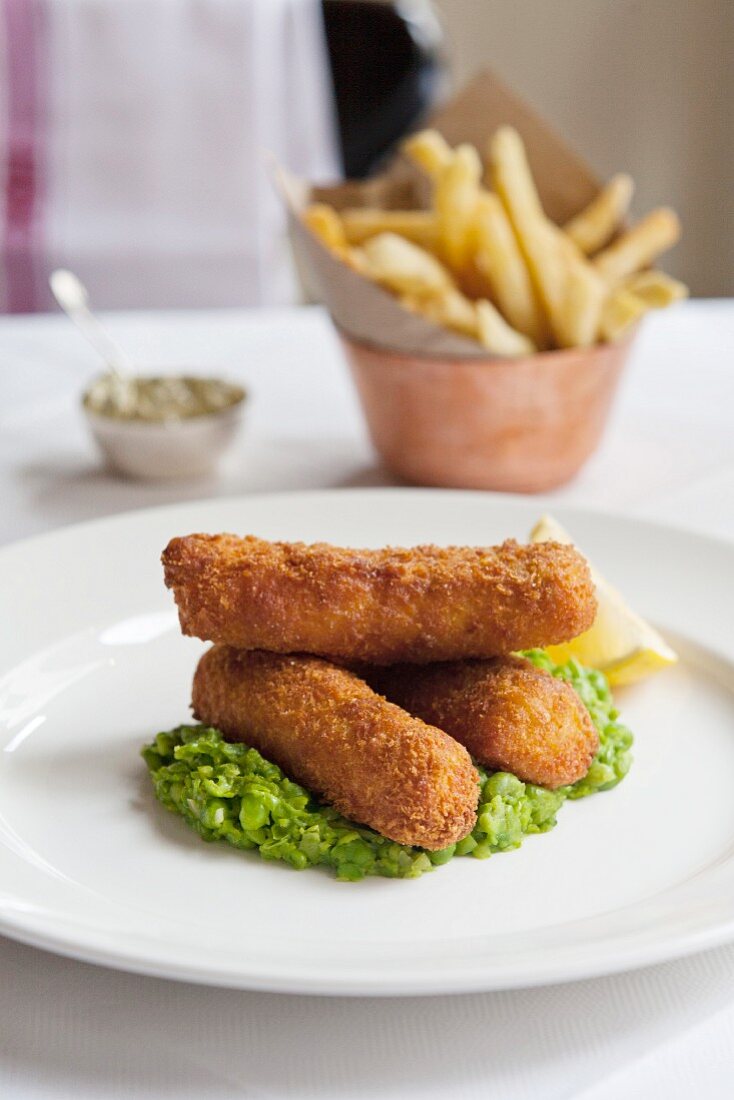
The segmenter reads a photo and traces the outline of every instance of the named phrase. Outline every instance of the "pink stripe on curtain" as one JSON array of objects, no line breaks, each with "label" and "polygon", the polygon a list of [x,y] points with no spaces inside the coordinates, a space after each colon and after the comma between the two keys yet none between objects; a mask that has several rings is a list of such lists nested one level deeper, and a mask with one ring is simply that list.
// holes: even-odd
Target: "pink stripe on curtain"
[{"label": "pink stripe on curtain", "polygon": [[35,311],[45,296],[40,294],[39,275],[41,244],[41,200],[43,192],[43,160],[44,118],[42,57],[44,24],[42,0],[3,0],[7,50],[7,173],[4,228],[4,259],[6,271],[6,310],[11,313]]}]

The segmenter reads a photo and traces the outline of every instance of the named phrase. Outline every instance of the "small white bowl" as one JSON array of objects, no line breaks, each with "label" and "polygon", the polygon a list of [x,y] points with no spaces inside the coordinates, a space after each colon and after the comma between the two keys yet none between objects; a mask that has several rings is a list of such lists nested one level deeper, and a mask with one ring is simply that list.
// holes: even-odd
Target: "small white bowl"
[{"label": "small white bowl", "polygon": [[223,455],[233,442],[241,426],[247,394],[243,389],[241,398],[223,409],[181,419],[154,421],[120,419],[93,411],[82,402],[82,410],[88,425],[109,467],[129,477],[148,480],[189,479],[201,478],[213,473]]}]

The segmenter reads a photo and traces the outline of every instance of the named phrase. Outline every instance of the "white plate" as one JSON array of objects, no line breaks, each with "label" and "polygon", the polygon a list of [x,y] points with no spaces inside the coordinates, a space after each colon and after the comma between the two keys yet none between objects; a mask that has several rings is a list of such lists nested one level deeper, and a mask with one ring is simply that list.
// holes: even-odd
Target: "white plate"
[{"label": "white plate", "polygon": [[311,993],[410,994],[507,988],[584,977],[642,965],[734,938],[734,672],[729,656],[732,646],[734,546],[634,520],[560,508],[554,510],[598,565],[640,610],[668,633],[684,658],[679,666],[619,696],[624,717],[636,733],[634,768],[618,789],[563,807],[556,830],[527,840],[521,850],[482,861],[457,859],[418,880],[339,883],[322,871],[297,872],[221,845],[207,845],[154,801],[138,748],[156,732],[188,719],[190,678],[203,644],[180,636],[158,558],[169,537],[197,530],[253,532],[266,537],[371,545],[427,542],[485,544],[513,535],[523,540],[542,507],[537,501],[468,493],[385,490],[248,497],[150,510],[64,530],[0,551],[0,931],[23,941],[83,959],[147,973],[237,987]]}]

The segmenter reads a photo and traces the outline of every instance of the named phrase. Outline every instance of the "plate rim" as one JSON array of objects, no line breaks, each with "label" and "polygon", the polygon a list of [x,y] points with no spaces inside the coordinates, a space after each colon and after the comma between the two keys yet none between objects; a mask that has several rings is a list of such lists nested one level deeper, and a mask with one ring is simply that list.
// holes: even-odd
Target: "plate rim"
[{"label": "plate rim", "polygon": [[210,987],[303,996],[392,998],[401,997],[424,997],[508,991],[567,984],[650,968],[665,962],[684,958],[731,943],[734,939],[734,913],[729,922],[707,930],[678,935],[659,944],[619,949],[616,955],[595,964],[583,959],[577,962],[550,963],[540,968],[507,974],[500,972],[494,977],[481,970],[459,978],[412,977],[395,982],[380,978],[369,980],[363,975],[337,980],[332,976],[325,978],[308,971],[296,977],[289,973],[274,975],[272,970],[230,973],[215,967],[205,968],[173,962],[159,963],[135,953],[90,946],[78,941],[29,928],[0,915],[0,933],[16,942],[84,963],[148,977]]}]

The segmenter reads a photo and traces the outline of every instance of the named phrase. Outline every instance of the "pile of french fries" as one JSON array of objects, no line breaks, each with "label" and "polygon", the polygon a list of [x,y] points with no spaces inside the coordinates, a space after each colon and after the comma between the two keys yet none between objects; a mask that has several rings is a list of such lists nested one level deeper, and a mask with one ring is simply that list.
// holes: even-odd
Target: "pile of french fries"
[{"label": "pile of french fries", "polygon": [[658,208],[629,228],[624,227],[634,185],[629,175],[615,175],[588,206],[563,227],[552,222],[543,210],[520,135],[511,127],[502,127],[490,138],[485,164],[474,146],[465,143],[452,149],[436,130],[425,130],[409,137],[402,152],[429,177],[432,197],[429,210],[394,210],[370,208],[337,209],[320,202],[305,208],[305,223],[334,254],[359,273],[393,293],[405,308],[478,342],[492,354],[505,357],[525,356],[540,350],[589,346],[623,338],[648,309],[661,308],[687,295],[685,285],[650,267],[658,256],[677,242],[680,232],[678,217],[670,208]]}]

